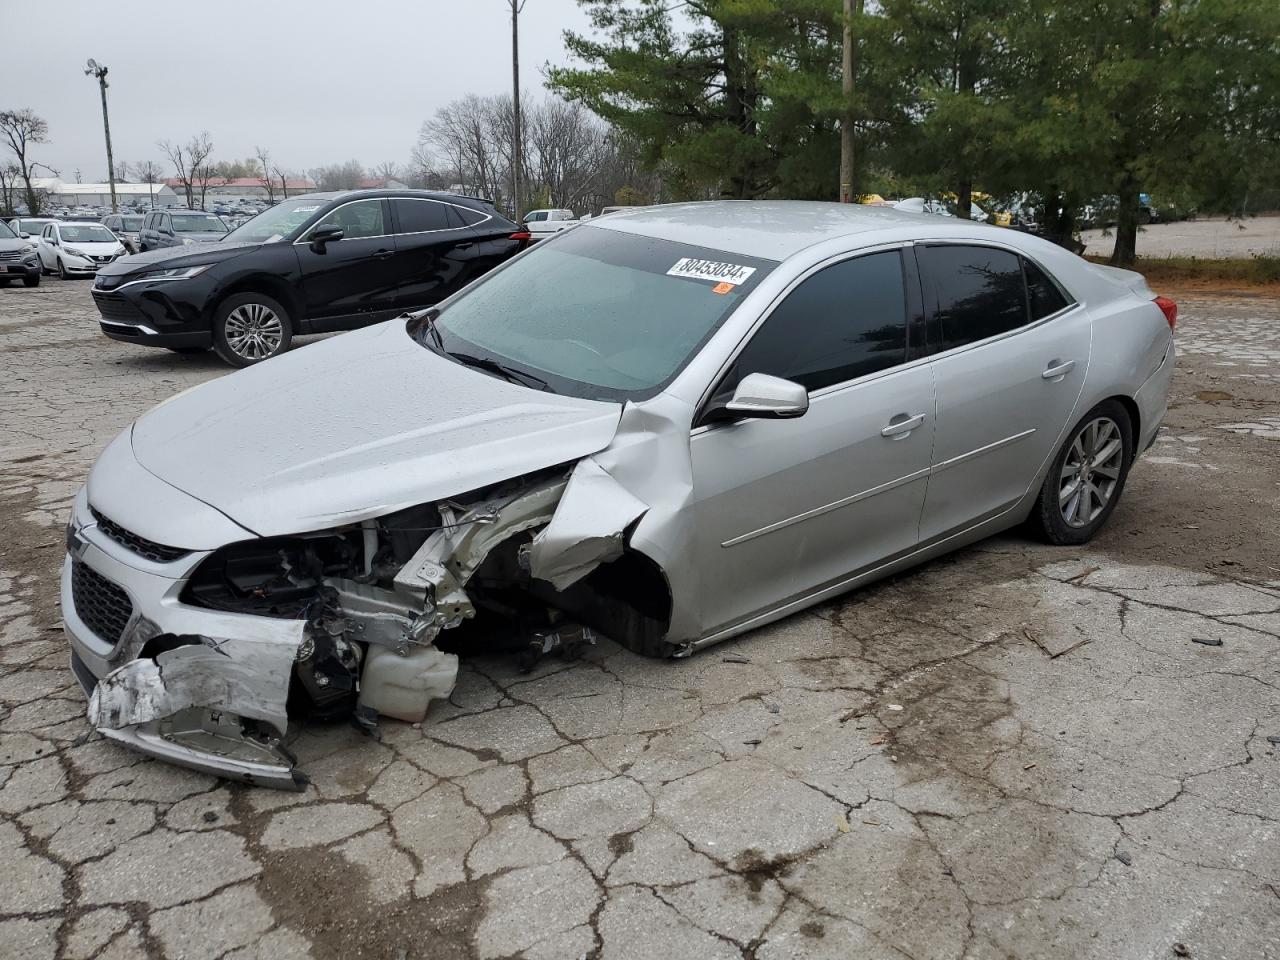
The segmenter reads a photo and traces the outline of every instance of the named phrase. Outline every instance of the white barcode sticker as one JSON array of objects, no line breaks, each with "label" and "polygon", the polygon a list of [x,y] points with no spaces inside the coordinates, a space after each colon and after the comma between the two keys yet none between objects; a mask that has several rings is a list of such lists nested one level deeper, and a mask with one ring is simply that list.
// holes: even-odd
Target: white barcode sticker
[{"label": "white barcode sticker", "polygon": [[730,263],[693,258],[683,258],[667,271],[668,275],[736,285],[743,283],[754,273],[756,268]]}]

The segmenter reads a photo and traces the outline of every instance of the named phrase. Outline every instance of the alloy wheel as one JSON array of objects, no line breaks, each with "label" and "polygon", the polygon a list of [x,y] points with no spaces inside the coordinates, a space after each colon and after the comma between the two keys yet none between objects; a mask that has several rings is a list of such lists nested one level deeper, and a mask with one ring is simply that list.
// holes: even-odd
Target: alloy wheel
[{"label": "alloy wheel", "polygon": [[256,361],[269,357],[279,349],[283,338],[283,324],[280,318],[271,308],[259,303],[248,303],[238,306],[229,313],[224,323],[227,344],[234,353],[245,360]]},{"label": "alloy wheel", "polygon": [[1072,442],[1060,472],[1059,507],[1063,519],[1069,526],[1078,528],[1088,526],[1105,510],[1115,491],[1120,478],[1124,454],[1124,440],[1117,424],[1108,417],[1101,417],[1087,423]]}]

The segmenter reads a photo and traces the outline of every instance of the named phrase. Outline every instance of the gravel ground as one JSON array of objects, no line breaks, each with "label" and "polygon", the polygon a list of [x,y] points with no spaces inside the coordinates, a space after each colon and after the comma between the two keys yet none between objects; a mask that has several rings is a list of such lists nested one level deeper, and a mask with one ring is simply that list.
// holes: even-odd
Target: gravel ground
[{"label": "gravel ground", "polygon": [[[1245,258],[1262,255],[1280,257],[1280,215],[1270,215],[1238,221],[1228,221],[1224,219],[1202,219],[1172,223],[1154,224],[1141,228],[1137,242],[1138,257],[1158,258],[1191,256],[1201,258]],[[1088,255],[1110,256],[1114,246],[1114,231],[1088,230],[1081,233]]]},{"label": "gravel ground", "polygon": [[550,661],[526,676],[500,657],[469,658],[450,703],[435,705],[423,729],[386,721],[380,743],[341,727],[295,729],[293,747],[315,784],[301,795],[234,786],[136,756],[92,734],[67,666],[55,589],[67,506],[95,456],[118,429],[164,396],[227,372],[212,356],[189,357],[119,345],[99,335],[85,281],[0,290],[0,517],[0,851],[0,957],[356,958],[491,957],[725,958],[1280,958],[1280,541],[1280,301],[1240,297],[1184,298],[1174,404],[1162,440],[1136,465],[1123,501],[1104,534],[1087,549],[1051,548],[1003,536],[680,662],[648,661],[604,643],[579,662]]}]

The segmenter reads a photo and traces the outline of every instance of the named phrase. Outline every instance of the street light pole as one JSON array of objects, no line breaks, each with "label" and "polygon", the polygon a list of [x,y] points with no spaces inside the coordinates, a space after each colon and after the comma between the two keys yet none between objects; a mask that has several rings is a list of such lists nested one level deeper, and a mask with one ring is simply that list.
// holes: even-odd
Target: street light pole
[{"label": "street light pole", "polygon": [[108,178],[110,187],[112,212],[117,213],[118,209],[107,105],[107,80],[108,68],[104,65],[100,65],[92,58],[87,61],[85,74],[96,77],[99,83],[100,87],[108,167]]}]

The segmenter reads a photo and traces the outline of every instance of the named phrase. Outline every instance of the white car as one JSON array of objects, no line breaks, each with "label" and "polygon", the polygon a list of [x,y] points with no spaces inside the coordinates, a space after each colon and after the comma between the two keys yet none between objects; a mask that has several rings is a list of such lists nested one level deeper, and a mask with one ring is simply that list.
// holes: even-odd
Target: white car
[{"label": "white car", "polygon": [[898,201],[893,204],[894,209],[909,213],[928,214],[949,217],[954,216],[941,201],[928,200],[922,197],[912,197]]},{"label": "white car", "polygon": [[101,267],[126,254],[125,247],[113,233],[99,222],[63,222],[49,221],[42,229],[37,246],[42,272],[57,273],[64,280],[77,275],[93,275]]},{"label": "white car", "polygon": [[571,209],[559,208],[549,208],[530,211],[523,219],[524,225],[531,236],[531,242],[543,239],[576,224],[575,214]]}]

